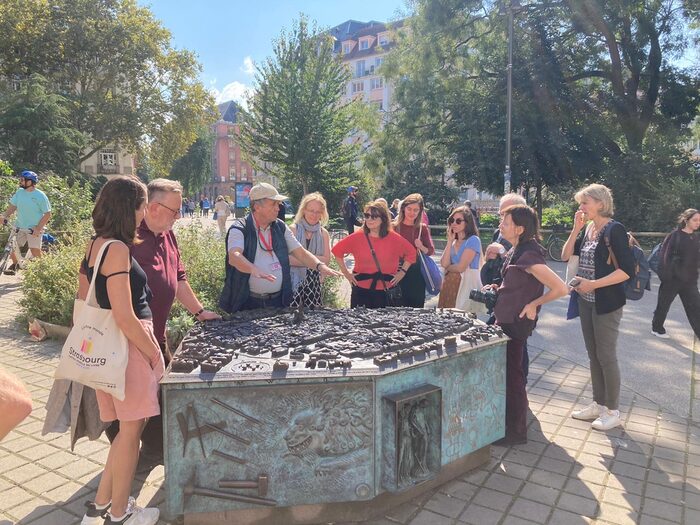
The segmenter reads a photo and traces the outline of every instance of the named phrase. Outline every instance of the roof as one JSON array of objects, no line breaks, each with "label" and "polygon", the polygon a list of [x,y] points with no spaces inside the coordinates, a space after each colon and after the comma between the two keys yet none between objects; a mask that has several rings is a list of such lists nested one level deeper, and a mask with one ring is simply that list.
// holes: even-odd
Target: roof
[{"label": "roof", "polygon": [[217,106],[221,116],[221,119],[227,122],[233,123],[237,123],[237,116],[239,111],[239,107],[235,101],[231,100],[220,104]]},{"label": "roof", "polygon": [[[341,52],[342,41],[353,40],[357,41],[359,38],[372,35],[376,35],[382,32],[403,27],[405,20],[400,20],[386,24],[373,20],[366,22],[361,22],[354,20],[349,20],[328,30],[328,34],[332,35],[336,40],[334,46],[334,52]],[[368,50],[359,51],[356,45],[351,53],[342,57],[345,59],[355,58],[376,53],[376,40]],[[385,49],[390,46],[384,46]]]}]

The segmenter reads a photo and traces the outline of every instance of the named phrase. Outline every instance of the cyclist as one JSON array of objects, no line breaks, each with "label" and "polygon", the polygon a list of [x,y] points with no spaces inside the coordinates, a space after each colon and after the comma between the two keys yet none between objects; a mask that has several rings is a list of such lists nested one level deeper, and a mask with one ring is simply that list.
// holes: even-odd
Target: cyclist
[{"label": "cyclist", "polygon": [[[33,256],[38,258],[42,254],[41,250],[42,234],[44,228],[51,216],[51,207],[49,201],[44,192],[36,188],[38,177],[33,171],[26,170],[21,173],[19,180],[20,187],[10,199],[10,204],[1,216],[3,225],[7,223],[8,219],[17,210],[17,215],[15,226],[17,232],[16,241],[18,247],[22,247],[27,244]],[[14,275],[19,268],[17,256],[13,249],[11,256],[13,264],[3,272],[8,275]]]}]

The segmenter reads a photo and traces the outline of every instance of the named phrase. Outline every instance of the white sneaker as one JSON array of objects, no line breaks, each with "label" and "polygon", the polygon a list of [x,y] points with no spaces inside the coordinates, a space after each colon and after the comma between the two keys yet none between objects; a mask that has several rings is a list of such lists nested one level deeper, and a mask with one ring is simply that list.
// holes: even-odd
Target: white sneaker
[{"label": "white sneaker", "polygon": [[593,421],[591,425],[593,429],[601,431],[606,431],[621,425],[620,413],[619,410],[611,410],[605,409],[603,413],[594,421]]},{"label": "white sneaker", "polygon": [[130,497],[127,507],[126,514],[123,519],[116,521],[112,517],[111,513],[107,515],[107,519],[104,521],[104,525],[156,525],[159,518],[159,508],[142,508],[137,506],[134,499]]},{"label": "white sneaker", "polygon": [[589,405],[585,408],[577,411],[574,411],[571,415],[572,418],[579,420],[589,421],[593,421],[599,418],[603,413],[604,406],[598,405],[595,401]]},{"label": "white sneaker", "polygon": [[659,338],[664,339],[669,339],[670,337],[667,332],[664,331],[663,333],[657,332],[656,331],[652,329],[651,332],[651,334]]}]

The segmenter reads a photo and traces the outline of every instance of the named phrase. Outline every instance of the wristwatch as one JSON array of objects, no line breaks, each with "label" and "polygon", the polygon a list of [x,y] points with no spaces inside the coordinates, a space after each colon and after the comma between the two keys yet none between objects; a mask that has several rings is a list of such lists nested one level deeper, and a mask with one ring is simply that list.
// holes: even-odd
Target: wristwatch
[{"label": "wristwatch", "polygon": [[318,262],[315,268],[317,272],[318,271],[319,271],[320,266],[324,265],[324,263],[323,262],[319,262],[319,264]]}]

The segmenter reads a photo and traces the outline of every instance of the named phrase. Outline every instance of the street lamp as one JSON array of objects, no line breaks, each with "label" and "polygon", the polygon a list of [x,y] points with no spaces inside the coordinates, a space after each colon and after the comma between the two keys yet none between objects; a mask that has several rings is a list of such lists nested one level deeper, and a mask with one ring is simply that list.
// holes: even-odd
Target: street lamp
[{"label": "street lamp", "polygon": [[514,14],[515,10],[521,8],[519,0],[509,0],[506,9],[508,17],[508,53],[507,76],[507,118],[506,141],[506,155],[504,177],[504,194],[511,193],[511,153],[512,131],[512,74],[513,52]]}]

